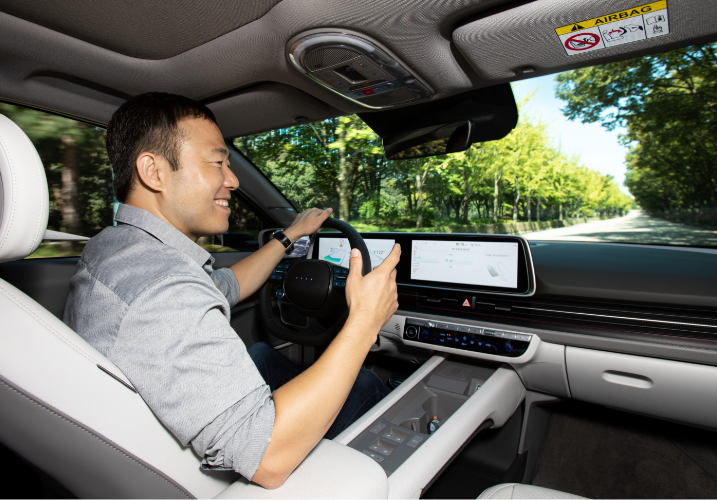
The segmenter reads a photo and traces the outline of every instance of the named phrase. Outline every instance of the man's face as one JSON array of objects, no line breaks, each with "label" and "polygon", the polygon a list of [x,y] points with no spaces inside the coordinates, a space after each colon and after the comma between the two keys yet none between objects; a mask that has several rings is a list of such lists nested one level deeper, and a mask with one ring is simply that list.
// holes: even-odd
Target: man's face
[{"label": "man's face", "polygon": [[222,234],[228,230],[230,192],[238,187],[239,183],[236,177],[229,168],[228,152],[221,133],[216,125],[208,120],[192,118],[181,121],[178,125],[184,135],[179,158],[179,170],[170,173],[164,208],[163,212],[170,222],[187,236],[194,240],[202,236]]}]

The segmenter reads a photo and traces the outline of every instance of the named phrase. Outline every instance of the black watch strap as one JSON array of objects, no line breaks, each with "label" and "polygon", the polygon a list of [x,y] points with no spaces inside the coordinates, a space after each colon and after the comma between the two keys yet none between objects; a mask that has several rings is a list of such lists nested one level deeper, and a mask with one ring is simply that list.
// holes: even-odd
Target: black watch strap
[{"label": "black watch strap", "polygon": [[293,244],[288,237],[284,234],[282,230],[278,230],[273,233],[271,238],[277,240],[285,246],[286,250],[286,254],[290,254],[293,249]]}]

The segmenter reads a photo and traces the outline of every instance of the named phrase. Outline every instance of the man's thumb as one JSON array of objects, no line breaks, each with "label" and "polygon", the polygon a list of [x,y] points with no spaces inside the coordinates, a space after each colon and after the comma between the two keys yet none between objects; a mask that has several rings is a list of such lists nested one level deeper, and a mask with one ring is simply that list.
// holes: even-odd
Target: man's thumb
[{"label": "man's thumb", "polygon": [[350,268],[349,275],[356,274],[361,275],[362,267],[362,257],[360,251],[356,248],[352,248],[350,256],[351,256],[350,261]]}]

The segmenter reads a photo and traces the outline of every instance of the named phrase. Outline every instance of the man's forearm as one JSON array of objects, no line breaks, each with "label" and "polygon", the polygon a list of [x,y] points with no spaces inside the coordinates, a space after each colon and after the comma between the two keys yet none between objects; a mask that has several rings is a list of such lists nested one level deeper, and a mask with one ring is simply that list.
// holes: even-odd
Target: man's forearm
[{"label": "man's forearm", "polygon": [[[304,372],[274,392],[276,413],[272,437],[260,466],[252,480],[265,487],[272,488],[281,485],[290,474],[325,435],[339,413],[354,383],[364,360],[376,337],[366,333],[367,324],[350,316],[342,330],[318,360]],[[379,327],[367,326],[378,331]]]},{"label": "man's forearm", "polygon": [[[279,241],[272,239],[265,245],[251,255],[234,264],[230,268],[234,273],[240,285],[240,302],[255,293],[266,281],[275,267],[285,255],[286,249]],[[285,231],[286,236],[293,242],[301,236],[296,234],[290,228]]]}]

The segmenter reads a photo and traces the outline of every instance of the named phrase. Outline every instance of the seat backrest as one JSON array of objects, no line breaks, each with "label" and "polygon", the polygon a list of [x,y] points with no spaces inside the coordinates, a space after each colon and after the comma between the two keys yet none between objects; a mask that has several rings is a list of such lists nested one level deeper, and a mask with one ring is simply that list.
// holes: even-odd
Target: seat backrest
[{"label": "seat backrest", "polygon": [[[199,460],[190,449],[184,448],[157,419],[121,371],[56,317],[12,285],[0,279],[0,442],[45,472],[78,497],[144,498],[214,497],[238,477],[232,472],[206,473],[199,468]],[[35,148],[24,133],[6,117],[0,116],[0,262],[23,258],[37,249],[46,228],[48,212],[48,189],[43,167]]]}]

